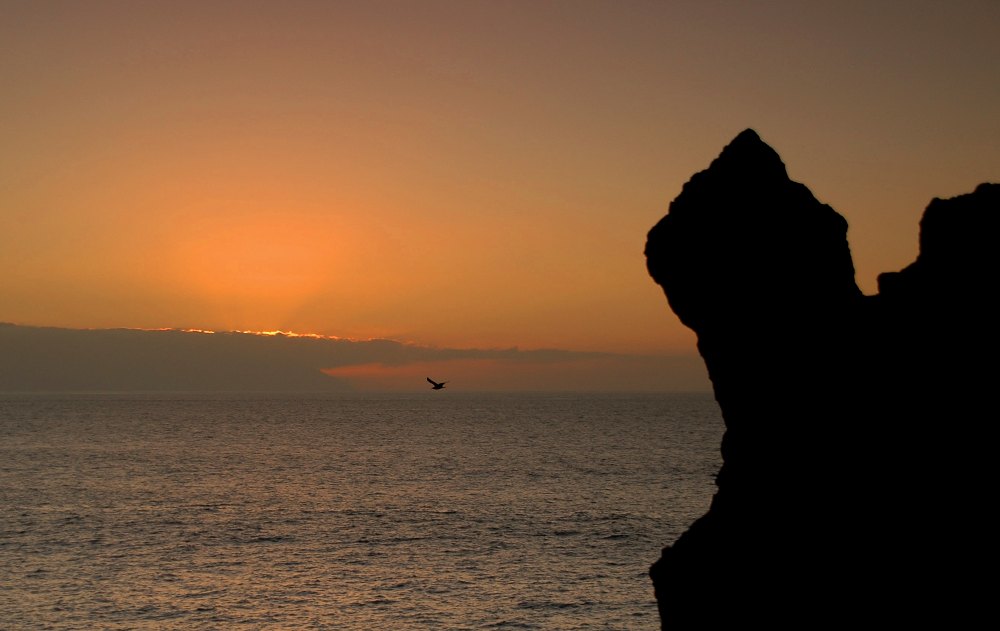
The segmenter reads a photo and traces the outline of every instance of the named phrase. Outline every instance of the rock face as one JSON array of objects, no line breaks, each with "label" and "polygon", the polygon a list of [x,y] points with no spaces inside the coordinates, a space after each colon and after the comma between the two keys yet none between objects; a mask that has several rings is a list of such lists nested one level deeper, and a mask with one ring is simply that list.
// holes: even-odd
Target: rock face
[{"label": "rock face", "polygon": [[726,423],[717,488],[710,510],[666,550],[651,570],[664,629],[710,629],[761,624],[768,628],[805,628],[938,623],[953,629],[985,612],[993,599],[975,568],[991,569],[996,560],[991,447],[981,434],[991,418],[992,369],[975,367],[996,360],[995,315],[989,307],[999,272],[994,242],[1000,210],[1000,184],[982,184],[972,194],[932,202],[922,217],[919,259],[901,272],[879,276],[880,294],[864,297],[855,282],[845,219],[789,178],[777,153],[749,129],[735,138],[707,170],[694,175],[647,238],[647,267],[683,323],[694,330]]}]

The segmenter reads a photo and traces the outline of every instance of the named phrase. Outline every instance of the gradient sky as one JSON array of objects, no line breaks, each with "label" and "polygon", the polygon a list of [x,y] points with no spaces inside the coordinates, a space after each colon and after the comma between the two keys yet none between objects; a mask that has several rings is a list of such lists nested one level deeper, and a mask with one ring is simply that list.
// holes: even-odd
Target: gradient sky
[{"label": "gradient sky", "polygon": [[693,353],[694,336],[680,325],[645,270],[644,238],[692,173],[702,170],[737,133],[750,126],[782,156],[790,175],[847,218],[859,285],[873,294],[877,273],[901,269],[916,257],[919,216],[931,198],[955,196],[1000,176],[1000,3],[995,0],[912,1],[370,1],[359,2],[97,1],[1,1],[0,6],[0,321],[47,326],[287,330],[358,338],[381,337],[448,347],[556,348],[627,353]]}]

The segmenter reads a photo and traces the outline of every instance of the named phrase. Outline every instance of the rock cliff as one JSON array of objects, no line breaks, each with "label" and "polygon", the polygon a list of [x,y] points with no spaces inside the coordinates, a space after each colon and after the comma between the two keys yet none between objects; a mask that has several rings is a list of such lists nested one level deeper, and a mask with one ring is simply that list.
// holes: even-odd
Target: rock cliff
[{"label": "rock cliff", "polygon": [[681,321],[695,331],[726,425],[716,492],[709,512],[663,552],[651,572],[664,629],[718,628],[757,623],[772,628],[807,628],[910,623],[960,625],[985,611],[992,599],[973,571],[994,563],[991,449],[983,438],[990,413],[993,369],[976,367],[994,361],[997,348],[990,305],[998,273],[994,242],[1000,208],[1000,184],[982,184],[972,194],[932,202],[922,218],[919,259],[901,272],[880,275],[878,296],[864,296],[856,285],[844,218],[789,178],[779,155],[749,129],[735,138],[706,170],[694,175],[647,238],[647,267]]}]

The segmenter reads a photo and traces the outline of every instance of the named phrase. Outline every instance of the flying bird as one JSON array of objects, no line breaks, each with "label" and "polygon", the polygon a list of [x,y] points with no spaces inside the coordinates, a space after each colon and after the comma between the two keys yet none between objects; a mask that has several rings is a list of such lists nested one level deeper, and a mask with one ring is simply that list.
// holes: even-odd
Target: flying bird
[{"label": "flying bird", "polygon": [[443,389],[446,382],[441,382],[439,383],[432,380],[431,380],[428,376],[427,381],[432,384],[432,389],[436,390],[441,389]]}]

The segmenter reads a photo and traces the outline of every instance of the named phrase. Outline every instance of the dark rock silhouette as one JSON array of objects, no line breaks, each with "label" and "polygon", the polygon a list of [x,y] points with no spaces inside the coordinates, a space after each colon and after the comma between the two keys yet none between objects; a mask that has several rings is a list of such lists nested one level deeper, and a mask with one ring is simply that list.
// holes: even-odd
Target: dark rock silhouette
[{"label": "dark rock silhouette", "polygon": [[994,245],[1000,213],[1000,184],[982,184],[974,193],[931,203],[922,218],[919,259],[901,272],[880,275],[878,296],[864,296],[856,285],[844,218],[788,177],[779,156],[750,129],[735,138],[707,170],[694,175],[647,238],[648,271],[663,288],[672,309],[694,331],[726,423],[717,491],[709,511],[664,552],[651,569],[663,629],[711,629],[759,624],[769,628],[813,628],[929,624],[958,628],[988,612],[992,598],[976,569],[990,573],[996,560],[991,499],[994,494],[990,444],[980,436],[992,408],[990,378],[997,348],[991,303],[998,272]]}]

